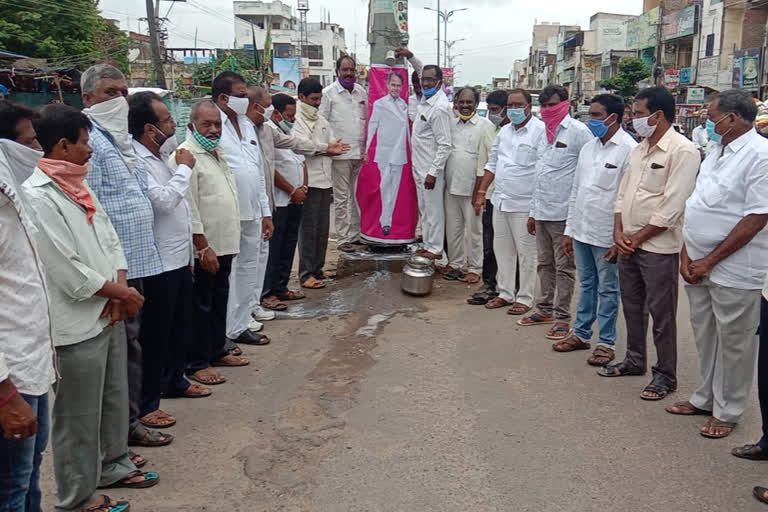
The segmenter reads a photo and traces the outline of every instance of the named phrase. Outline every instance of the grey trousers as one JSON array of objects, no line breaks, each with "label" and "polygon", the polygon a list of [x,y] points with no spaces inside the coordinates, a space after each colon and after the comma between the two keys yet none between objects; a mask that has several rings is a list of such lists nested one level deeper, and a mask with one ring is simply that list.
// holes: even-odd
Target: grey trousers
[{"label": "grey trousers", "polygon": [[745,409],[751,388],[757,358],[758,342],[757,328],[760,322],[761,290],[746,290],[727,287],[713,283],[707,279],[699,285],[686,285],[690,306],[690,315],[700,361],[701,384],[689,400],[694,406],[707,410],[712,410],[714,417],[727,422],[738,422]]},{"label": "grey trousers", "polygon": [[619,276],[621,297],[627,332],[627,349],[625,360],[629,365],[647,371],[647,334],[649,315],[653,320],[653,337],[657,355],[657,364],[652,368],[653,376],[663,376],[670,385],[676,388],[677,382],[676,378],[677,342],[676,317],[678,298],[679,254],[659,254],[637,249],[629,258],[619,257]]},{"label": "grey trousers", "polygon": [[330,220],[330,210],[332,189],[323,189],[310,187],[304,203],[301,223],[299,229],[298,247],[299,257],[299,279],[302,284],[310,277],[322,280],[329,234]]},{"label": "grey trousers", "polygon": [[565,221],[537,221],[535,223],[536,233],[537,255],[538,260],[537,271],[539,282],[539,291],[536,301],[536,310],[544,316],[554,316],[557,321],[569,322],[571,318],[570,310],[575,280],[575,265],[574,260],[568,257],[562,249],[562,241],[564,237]]},{"label": "grey trousers", "polygon": [[121,322],[105,329],[95,337],[76,344],[56,347],[57,360],[61,378],[57,384],[52,416],[51,443],[53,450],[54,470],[58,496],[57,512],[72,511],[86,505],[97,496],[97,487],[113,484],[137,469],[128,455],[128,397],[126,336],[124,324]]}]

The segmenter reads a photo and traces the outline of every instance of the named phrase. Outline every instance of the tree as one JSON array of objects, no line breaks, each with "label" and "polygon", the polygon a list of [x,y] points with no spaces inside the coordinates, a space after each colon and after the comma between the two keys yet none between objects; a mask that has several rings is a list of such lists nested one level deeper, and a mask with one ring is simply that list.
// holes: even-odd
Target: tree
[{"label": "tree", "polygon": [[126,55],[127,51],[126,37],[113,25],[99,15],[98,0],[0,0],[0,47],[8,51],[33,57],[49,59],[54,66],[86,67],[97,60],[108,59],[127,63]]},{"label": "tree", "polygon": [[651,71],[645,64],[641,58],[634,57],[622,59],[618,65],[618,72],[615,76],[600,82],[600,86],[613,91],[620,95],[624,98],[625,102],[629,102],[631,98],[638,92],[637,83],[651,76]]}]

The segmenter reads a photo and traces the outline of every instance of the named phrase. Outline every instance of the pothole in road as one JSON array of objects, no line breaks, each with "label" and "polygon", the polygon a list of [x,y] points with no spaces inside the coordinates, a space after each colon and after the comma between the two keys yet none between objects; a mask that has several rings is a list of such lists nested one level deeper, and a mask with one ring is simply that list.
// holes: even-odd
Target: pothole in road
[{"label": "pothole in road", "polygon": [[319,318],[330,315],[331,320],[345,323],[331,336],[330,347],[306,378],[296,397],[289,401],[275,419],[273,434],[260,439],[240,452],[246,475],[255,482],[266,485],[278,493],[294,490],[309,483],[323,459],[332,455],[336,449],[336,439],[341,436],[346,425],[342,417],[343,413],[355,405],[362,381],[375,362],[370,352],[377,346],[377,337],[386,324],[399,314],[413,314],[427,310],[420,299],[403,295],[400,290],[399,276],[380,270],[364,277],[342,279],[333,284],[333,289],[326,296],[308,300],[303,304],[292,307],[290,312],[280,314],[281,318]]}]

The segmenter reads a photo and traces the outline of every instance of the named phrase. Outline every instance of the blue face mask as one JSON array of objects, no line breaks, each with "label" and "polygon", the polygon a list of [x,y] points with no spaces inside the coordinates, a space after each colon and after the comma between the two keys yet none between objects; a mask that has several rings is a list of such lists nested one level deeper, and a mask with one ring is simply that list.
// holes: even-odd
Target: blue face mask
[{"label": "blue face mask", "polygon": [[423,96],[427,98],[430,98],[435,95],[438,91],[439,90],[437,86],[430,88],[423,88],[422,91]]},{"label": "blue face mask", "polygon": [[727,113],[725,117],[724,115],[719,121],[715,122],[707,118],[706,125],[706,129],[709,139],[717,143],[720,143],[724,134],[718,134],[715,130],[716,126],[727,116]]},{"label": "blue face mask", "polygon": [[587,125],[590,130],[595,137],[601,138],[606,135],[609,129],[614,123],[607,125],[604,120],[589,119]]},{"label": "blue face mask", "polygon": [[526,111],[525,113],[525,108],[507,108],[507,116],[512,124],[517,125],[522,124],[527,118]]}]

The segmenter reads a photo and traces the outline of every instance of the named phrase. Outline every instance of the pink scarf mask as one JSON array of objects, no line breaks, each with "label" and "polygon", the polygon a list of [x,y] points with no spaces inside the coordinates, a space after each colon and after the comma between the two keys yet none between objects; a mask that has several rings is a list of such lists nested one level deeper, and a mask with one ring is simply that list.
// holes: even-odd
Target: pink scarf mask
[{"label": "pink scarf mask", "polygon": [[570,110],[570,103],[567,101],[563,101],[554,106],[542,108],[540,113],[545,125],[548,144],[552,144],[555,139],[556,129],[569,112]]},{"label": "pink scarf mask", "polygon": [[65,161],[43,158],[38,161],[38,167],[56,183],[68,197],[83,207],[87,216],[88,224],[92,224],[94,215],[96,210],[93,199],[87,188],[83,183],[88,173],[88,164],[80,165]]}]

